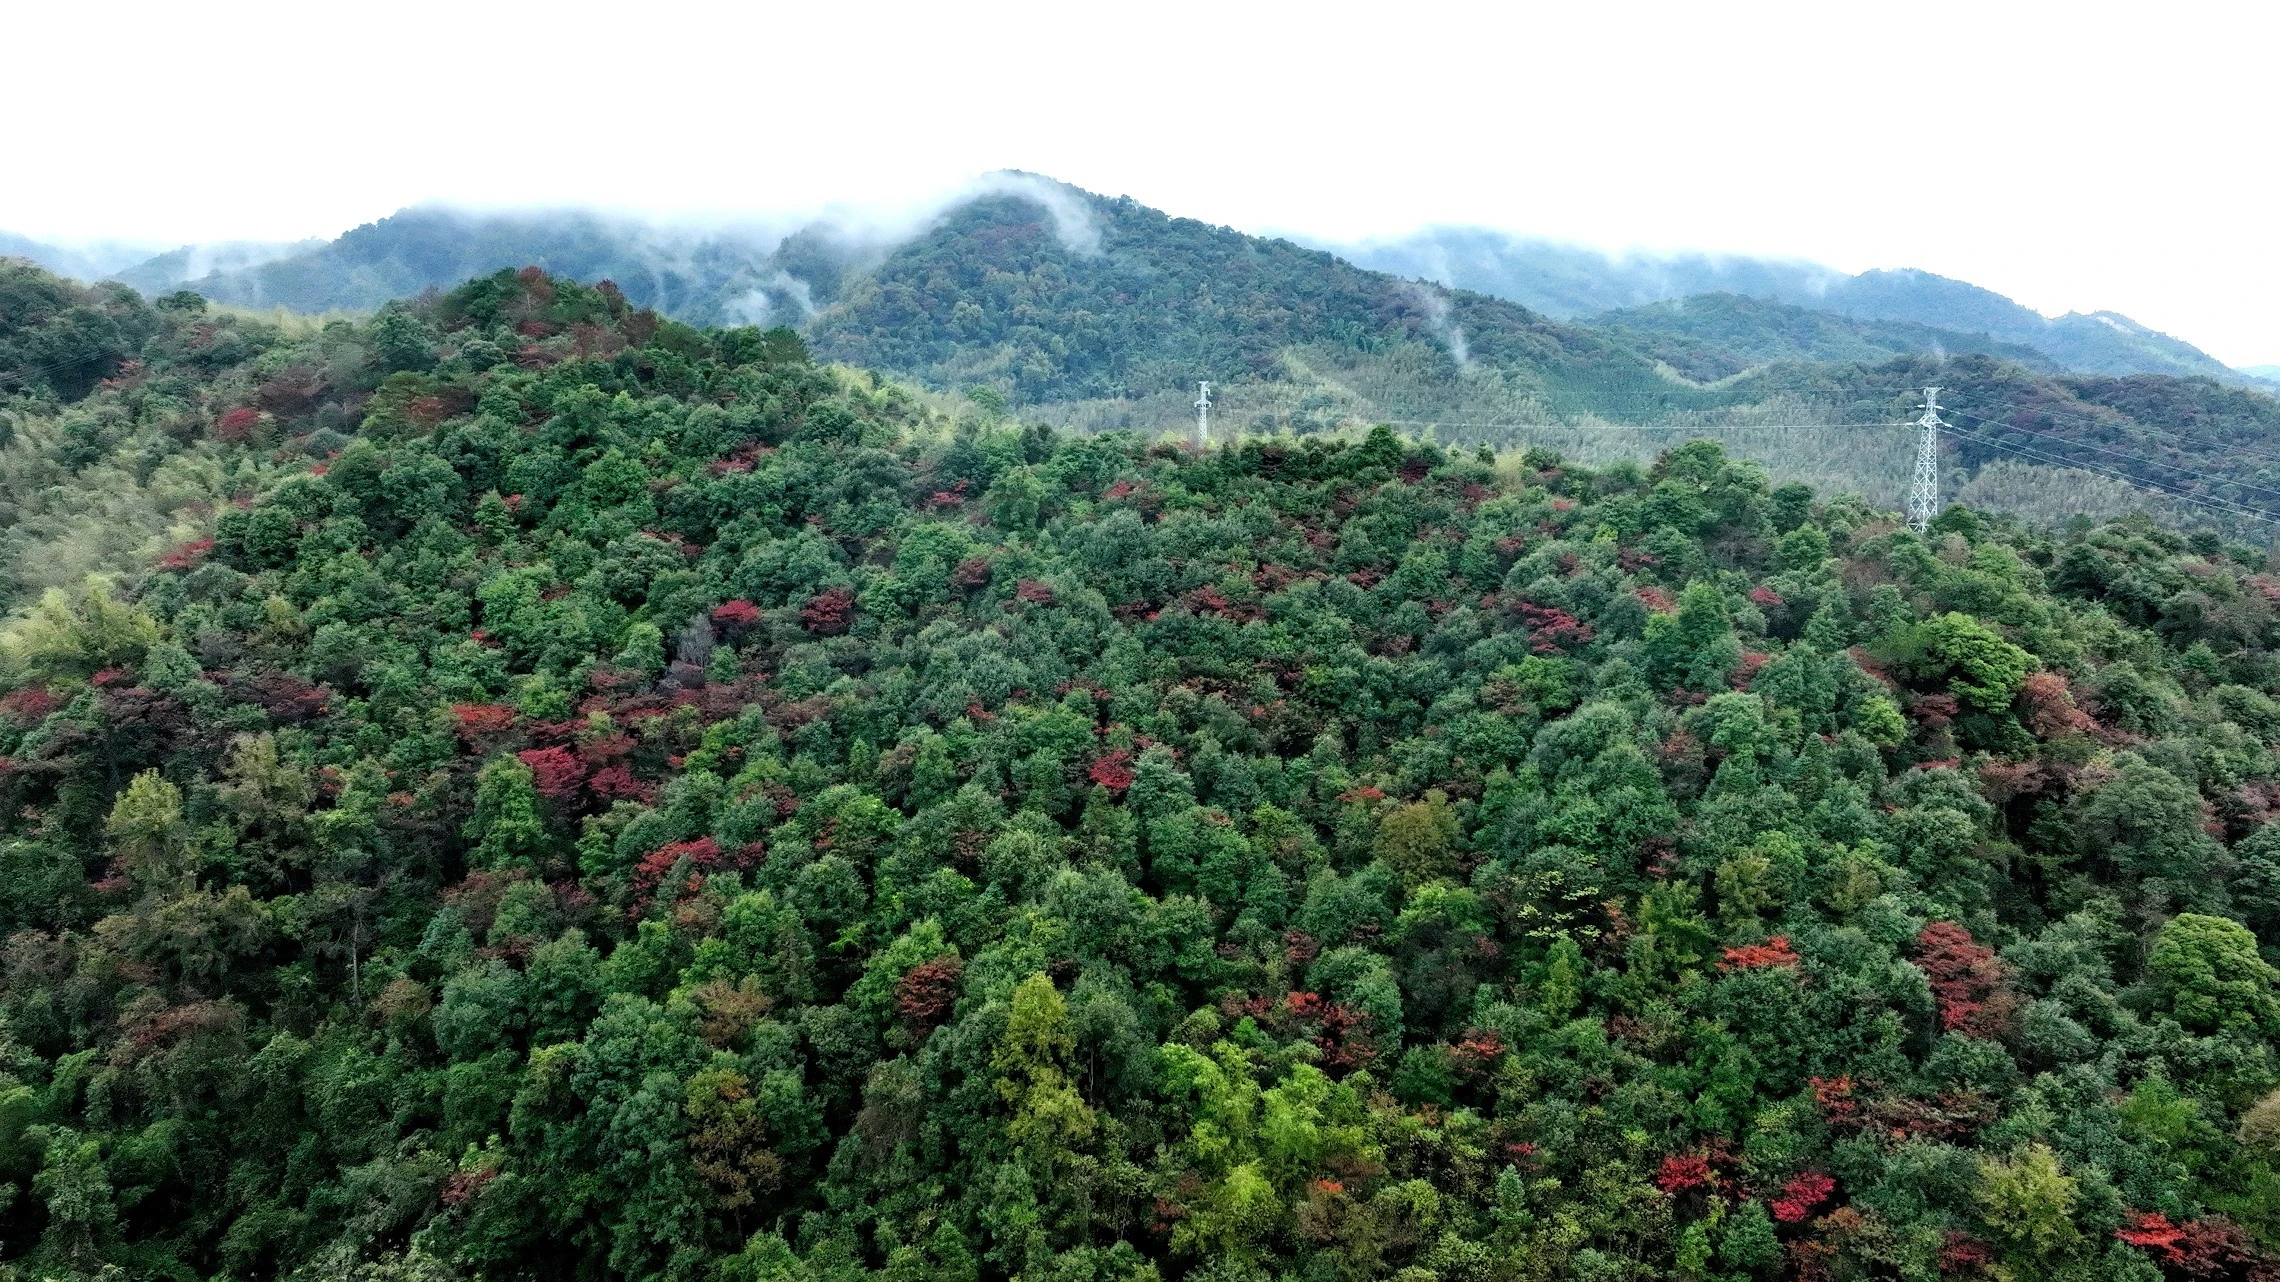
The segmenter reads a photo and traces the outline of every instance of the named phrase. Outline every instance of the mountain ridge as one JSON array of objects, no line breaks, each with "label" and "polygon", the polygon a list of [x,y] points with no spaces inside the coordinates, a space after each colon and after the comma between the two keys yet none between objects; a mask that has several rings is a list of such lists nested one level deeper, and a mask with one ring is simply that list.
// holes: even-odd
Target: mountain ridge
[{"label": "mountain ridge", "polygon": [[[0,252],[24,255],[81,280],[110,275],[150,294],[190,287],[221,303],[307,312],[360,311],[505,267],[534,265],[580,279],[614,279],[635,302],[691,323],[804,323],[836,296],[837,286],[975,202],[1015,194],[1054,203],[1100,199],[1041,176],[1008,171],[981,179],[965,196],[899,233],[852,229],[828,219],[799,225],[679,226],[578,209],[484,213],[438,206],[410,207],[321,243],[187,246],[127,263],[122,245],[75,251],[0,233]],[[1847,274],[1802,260],[1704,254],[1620,255],[1475,227],[1440,226],[1400,238],[1343,245],[1293,237],[1291,243],[1329,252],[1354,266],[1503,299],[1557,321],[1578,322],[1608,312],[1708,294],[1747,296],[1866,322],[1898,322],[1987,340],[1925,338],[1947,350],[2026,346],[2075,373],[2198,375],[2271,388],[2258,374],[2229,368],[2190,344],[2107,310],[2047,318],[1991,290],[1912,268]]]},{"label": "mountain ridge", "polygon": [[[550,234],[549,259],[616,282],[628,305],[741,320],[798,320],[819,357],[887,371],[973,408],[1081,430],[1190,431],[1196,382],[1214,383],[1214,423],[1247,435],[1333,433],[1380,422],[1429,439],[1502,448],[1548,443],[1592,464],[1644,458],[1689,436],[1713,435],[1791,478],[1896,504],[1907,480],[1909,443],[1885,429],[1914,418],[1918,388],[1937,382],[1975,423],[1955,437],[1950,458],[1973,471],[2008,456],[2126,479],[2228,520],[2280,504],[2258,443],[2280,439],[2280,402],[2205,375],[2083,375],[1983,336],[1725,295],[1569,324],[1493,296],[1368,270],[1323,250],[1243,233],[1026,175],[1002,175],[997,184],[890,242],[815,223],[783,238],[748,230],[738,239],[630,245],[623,221],[491,216],[471,230],[465,215],[434,212],[385,219],[324,248],[229,273],[267,285],[242,297],[256,306],[288,288],[341,286],[422,296],[409,286],[487,255],[512,265],[530,245],[531,223]],[[132,345],[104,335],[103,305],[62,306],[61,320],[11,342],[34,367],[65,357],[93,372]],[[1957,282],[1932,282],[1937,290],[1998,312],[2010,303]],[[1910,277],[1869,277],[1862,296],[1907,296]],[[2087,322],[2118,333],[2122,320]]]},{"label": "mountain ridge", "polygon": [[1756,365],[1780,361],[1875,361],[1916,352],[1971,353],[1995,356],[2043,373],[2064,373],[2060,363],[2032,346],[1998,341],[1987,336],[1903,321],[1866,320],[1740,294],[1710,293],[1599,313],[1587,319],[1592,326],[1608,329],[1690,377],[1706,381],[1730,377]]},{"label": "mountain ridge", "polygon": [[2195,374],[2238,382],[2255,380],[2186,342],[2109,311],[2049,318],[1986,288],[1918,269],[1876,269],[1852,275],[1805,261],[1702,254],[1624,255],[1471,227],[1436,227],[1393,240],[1324,246],[1362,265],[1492,294],[1564,319],[1711,293],[1740,294],[1863,320],[1907,322],[2034,348],[2076,372],[2121,375],[2141,373]]}]

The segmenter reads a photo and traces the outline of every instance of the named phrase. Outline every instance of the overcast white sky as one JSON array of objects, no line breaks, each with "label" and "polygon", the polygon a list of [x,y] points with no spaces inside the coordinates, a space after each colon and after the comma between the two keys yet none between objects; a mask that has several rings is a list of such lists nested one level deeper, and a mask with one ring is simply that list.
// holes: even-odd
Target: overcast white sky
[{"label": "overcast white sky", "polygon": [[1056,4],[378,3],[43,4],[0,4],[11,47],[7,162],[0,170],[0,227],[49,238],[217,239],[328,236],[411,203],[592,204],[657,213],[737,214],[912,202],[1000,166],[1024,168],[1217,223],[1351,240],[1447,221],[1600,244],[1797,256],[1848,269],[1910,265],[1974,281],[2048,312],[2111,308],[2241,364],[2280,362],[2274,168],[2280,7],[2269,3],[1706,3]]}]

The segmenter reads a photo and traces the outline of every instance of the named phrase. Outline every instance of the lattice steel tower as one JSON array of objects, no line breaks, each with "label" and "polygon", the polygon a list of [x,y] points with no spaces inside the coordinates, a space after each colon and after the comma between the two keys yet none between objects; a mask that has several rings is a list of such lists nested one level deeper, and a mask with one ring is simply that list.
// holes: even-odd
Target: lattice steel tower
[{"label": "lattice steel tower", "polygon": [[1925,532],[1936,513],[1938,502],[1938,434],[1942,423],[1938,416],[1937,387],[1925,387],[1924,392],[1924,410],[1917,423],[1921,429],[1915,462],[1914,475],[1908,498],[1908,514],[1911,527],[1918,533]]},{"label": "lattice steel tower", "polygon": [[1210,395],[1211,383],[1202,380],[1199,384],[1199,395],[1194,404],[1197,414],[1197,444],[1206,448],[1210,443],[1210,433],[1208,416],[1210,405]]}]

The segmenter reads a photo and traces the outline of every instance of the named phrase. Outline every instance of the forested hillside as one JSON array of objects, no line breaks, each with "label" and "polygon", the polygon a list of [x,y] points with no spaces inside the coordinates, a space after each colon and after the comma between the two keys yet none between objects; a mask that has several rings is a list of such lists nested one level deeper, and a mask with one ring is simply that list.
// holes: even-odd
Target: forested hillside
[{"label": "forested hillside", "polygon": [[[2258,515],[2280,511],[2280,400],[2207,377],[2070,375],[2031,347],[1899,320],[1863,320],[1727,294],[1601,316],[1590,326],[1557,323],[1503,301],[1359,270],[1329,255],[1043,184],[965,205],[873,267],[833,282],[843,293],[804,329],[822,355],[903,374],[939,390],[977,386],[1042,418],[1088,428],[1176,429],[1189,418],[1195,380],[1214,380],[1226,422],[1243,431],[1308,433],[1388,420],[1447,440],[1521,446],[1544,424],[1579,422],[1717,431],[1728,423],[1846,424],[1789,446],[1743,437],[1786,471],[1899,500],[1908,443],[1883,430],[1859,441],[1861,426],[1912,421],[1925,385],[1944,386],[1959,484],[1991,461],[2087,469],[2176,497],[2166,510],[2262,541],[2269,531]],[[1853,278],[1850,289],[1884,298],[1900,288],[1890,272]],[[2022,503],[2038,520],[2064,520],[2045,503]]]},{"label": "forested hillside", "polygon": [[11,462],[61,486],[189,468],[228,479],[179,544],[28,604],[0,636],[0,1254],[21,1277],[1035,1279],[2266,1278],[2280,1233],[2280,827],[2279,584],[2259,551],[2135,522],[2054,538],[1955,508],[1925,538],[1692,444],[1646,468],[1453,453],[1396,436],[1255,439],[1214,451],[945,419],[887,381],[812,364],[789,331],[694,330],[534,270],[304,333],[13,275],[6,332]]},{"label": "forested hillside", "polygon": [[[2280,399],[2208,379],[2145,375],[2122,377],[2041,374],[2004,360],[1967,354],[1947,359],[1909,355],[1874,364],[1777,364],[1729,383],[1728,394],[1747,401],[1773,401],[1785,395],[1826,406],[1839,422],[1905,421],[1914,418],[1925,386],[1939,386],[1948,460],[1966,469],[2005,459],[2035,467],[2073,467],[2128,480],[2152,495],[2176,495],[2171,512],[2261,542],[2270,539],[2280,512]],[[2066,520],[2066,512],[2038,513],[2050,525]]]},{"label": "forested hillside", "polygon": [[1201,377],[1224,382],[1283,379],[1290,350],[1321,347],[1351,358],[1414,348],[1427,362],[1409,378],[1423,385],[1452,383],[1473,363],[1509,376],[1537,402],[1571,411],[1595,400],[1657,395],[1685,404],[1690,388],[1656,373],[1650,361],[1600,333],[1558,324],[1500,300],[1442,290],[1355,268],[1329,255],[1069,189],[1057,189],[1064,204],[1046,205],[1021,193],[988,197],[960,207],[855,282],[806,331],[819,352],[852,362],[906,373],[938,386],[993,385],[1018,403],[1142,397],[1165,390],[1190,392]]},{"label": "forested hillside", "polygon": [[1990,355],[2042,373],[2061,373],[2060,365],[2032,347],[1989,339],[1986,335],[1939,329],[1910,322],[1853,319],[1829,312],[1730,293],[1714,293],[1602,313],[1589,319],[1593,326],[1609,330],[1636,348],[1699,381],[1716,381],[1771,362],[1879,362],[1922,353]]}]

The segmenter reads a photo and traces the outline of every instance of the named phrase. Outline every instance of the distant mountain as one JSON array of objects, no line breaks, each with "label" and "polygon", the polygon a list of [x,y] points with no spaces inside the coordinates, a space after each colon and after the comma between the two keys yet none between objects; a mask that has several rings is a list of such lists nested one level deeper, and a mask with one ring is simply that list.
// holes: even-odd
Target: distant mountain
[{"label": "distant mountain", "polygon": [[1331,248],[1360,265],[1490,294],[1565,319],[1713,292],[1767,299],[1862,320],[1904,322],[2033,348],[2069,369],[2084,373],[2201,375],[2240,383],[2245,376],[2182,340],[2157,332],[2115,313],[2071,314],[2053,320],[1983,287],[1917,270],[1869,271],[1855,276],[1801,261],[1701,255],[1612,255],[1572,245],[1512,236],[1480,228],[1441,227],[1400,239]]},{"label": "distant mountain", "polygon": [[818,354],[913,375],[940,388],[984,384],[1018,402],[1033,404],[1192,395],[1197,380],[1316,388],[1324,395],[1369,402],[1380,417],[1431,403],[1443,410],[1485,394],[1534,407],[1534,414],[1640,396],[1688,399],[1692,390],[1619,341],[1484,295],[1443,289],[1356,267],[1324,252],[1250,235],[1038,179],[1027,189],[988,196],[956,207],[847,286],[843,298],[817,316],[808,331]]},{"label": "distant mountain", "polygon": [[1875,362],[1918,353],[1991,355],[2045,373],[2061,373],[2061,364],[2032,346],[1998,341],[1982,333],[1969,333],[1903,321],[1856,319],[1835,313],[1731,293],[1713,293],[1602,313],[1589,320],[1694,380],[1712,381],[1733,376],[1753,366],[1779,361]]},{"label": "distant mountain", "polygon": [[300,312],[361,311],[508,267],[531,265],[585,281],[613,280],[633,302],[695,324],[755,323],[802,320],[813,307],[808,285],[784,274],[773,262],[783,234],[753,227],[706,231],[671,229],[580,211],[495,214],[416,207],[355,229],[336,239],[282,257],[219,270],[186,283],[216,301],[259,307],[283,306]]},{"label": "distant mountain", "polygon": [[[632,301],[694,324],[808,324],[874,269],[899,282],[889,294],[860,290],[866,314],[839,309],[818,331],[851,352],[899,342],[899,302],[922,285],[907,274],[917,255],[942,268],[941,236],[958,237],[970,212],[1028,198],[1113,225],[1126,240],[1097,264],[1080,253],[1057,268],[1075,271],[1056,295],[1168,299],[1171,282],[1197,287],[1211,301],[1232,282],[1189,271],[1240,265],[1239,278],[1278,273],[1275,254],[1304,252],[1292,244],[1225,231],[1231,258],[1198,242],[1204,257],[1155,263],[1128,280],[1116,271],[1151,259],[1116,204],[1029,174],[993,174],[901,246],[824,221],[785,236],[790,226],[669,227],[580,210],[485,213],[438,208],[409,208],[325,242],[188,245],[153,257],[145,246],[58,247],[0,233],[0,254],[19,254],[79,280],[113,276],[150,295],[188,286],[219,302],[311,312],[360,311],[505,267],[531,265],[583,280],[612,279]],[[1353,267],[1519,304],[1541,323],[1606,317],[1675,370],[1710,379],[1767,359],[1862,359],[1904,351],[1979,352],[2086,373],[2199,375],[2267,388],[2182,341],[2108,312],[2048,319],[1992,291],[1922,271],[1873,271],[1854,276],[1806,261],[1707,255],[1620,255],[1478,228],[1439,226],[1402,239],[1327,248]],[[1059,333],[1052,344],[994,329],[969,333],[922,312],[930,327],[896,350],[944,378],[999,382],[1021,395],[1049,384],[1070,393],[1067,371],[1088,367],[1083,334]],[[1319,298],[1290,312],[1268,308],[1269,327],[1244,339],[1249,355],[1294,342],[1324,315]],[[1710,294],[1780,304],[1858,323],[1836,324],[1716,302],[1651,314],[1637,309]],[[1118,351],[1177,348],[1172,332],[1151,318],[1118,341]],[[1190,374],[1204,353],[1194,326],[1174,324],[1190,344],[1175,357]],[[1077,379],[1095,396],[1127,384],[1095,369]],[[1371,317],[1342,316],[1349,337],[1383,328],[1374,302]],[[1425,297],[1414,287],[1380,280],[1363,293]],[[1081,308],[1080,329],[1105,316],[1091,301]],[[993,357],[977,347],[1013,344]],[[1449,295],[1427,309],[1456,306]]]},{"label": "distant mountain", "polygon": [[2074,371],[2115,375],[2153,373],[2238,379],[2237,372],[2186,342],[2148,328],[2114,312],[2071,313],[2053,320],[1984,288],[1921,270],[1869,271],[1834,284],[1817,299],[1785,299],[1859,318],[1900,321],[1985,334],[1998,340],[2033,346]]},{"label": "distant mountain", "polygon": [[[1450,443],[1549,446],[1587,463],[1647,457],[1693,435],[1715,435],[1784,476],[1897,502],[1907,482],[1916,389],[1938,382],[1955,428],[1952,459],[1970,468],[2057,465],[2127,478],[2217,509],[2280,507],[2280,402],[2208,376],[2063,372],[2054,357],[1985,332],[2015,320],[2003,299],[1959,283],[1892,272],[1835,281],[1820,296],[1867,310],[1920,306],[1982,326],[1966,330],[1718,292],[1559,320],[1504,299],[1366,269],[1326,252],[1217,227],[1027,175],[1006,175],[891,244],[823,222],[782,237],[761,230],[671,231],[589,214],[495,215],[412,209],[316,247],[199,276],[193,286],[221,302],[362,311],[473,275],[537,262],[560,274],[613,279],[631,300],[696,323],[799,323],[819,357],[870,367],[970,401],[985,417],[1016,405],[1021,421],[1157,432],[1192,423],[1196,382],[1213,383],[1213,423],[1247,432],[1323,432],[1385,422]],[[47,321],[6,340],[0,383],[38,395],[108,377],[132,342],[112,309],[116,293],[55,294]],[[131,268],[165,293],[200,260],[178,252]],[[2068,483],[2035,481],[2036,505],[2064,501]],[[2082,318],[2114,335],[2122,324]]]},{"label": "distant mountain", "polygon": [[[1835,273],[1806,263],[1717,258],[1621,259],[1480,232],[1444,231],[1393,259],[1411,278],[1284,240],[1253,236],[1023,174],[1000,174],[918,226],[891,236],[824,221],[802,228],[667,228],[586,212],[500,214],[413,208],[314,246],[238,245],[177,250],[111,270],[153,296],[184,284],[222,303],[361,311],[502,269],[534,264],[559,275],[616,282],[630,300],[692,324],[797,324],[820,356],[889,372],[992,410],[1010,404],[1028,421],[1155,432],[1191,423],[1197,382],[1213,383],[1213,422],[1247,431],[1325,431],[1377,422],[1502,445],[1550,440],[1539,425],[1561,423],[1559,446],[1608,457],[1731,426],[1904,421],[1917,386],[1939,381],[1979,439],[1958,436],[1959,457],[1975,462],[2012,458],[2118,471],[2223,502],[2256,501],[2280,480],[2254,465],[2280,436],[2280,403],[2237,390],[2251,383],[2187,345],[2111,315],[2046,319],[1987,290],[1920,272]],[[1781,467],[1821,483],[1897,496],[1907,465],[1864,462],[1867,439],[1792,435]],[[22,345],[26,362],[45,365],[81,339],[63,321]],[[1418,276],[1478,282],[1483,290],[1447,286]],[[1544,311],[1485,291],[1525,294]],[[2224,491],[2216,475],[2257,487]]]},{"label": "distant mountain", "polygon": [[85,282],[95,281],[148,258],[155,247],[142,243],[107,241],[67,246],[43,242],[12,232],[0,231],[0,256],[27,259],[59,275]]},{"label": "distant mountain", "polygon": [[188,245],[146,259],[131,266],[111,272],[109,276],[147,295],[154,296],[172,291],[208,277],[237,272],[298,254],[317,251],[329,244],[319,237],[297,242],[264,242],[246,241]]},{"label": "distant mountain", "polygon": [[1556,319],[1576,319],[1600,313],[1711,292],[1790,299],[1808,297],[1845,279],[1844,273],[1804,261],[1684,254],[1667,256],[1613,255],[1585,247],[1473,227],[1433,227],[1400,239],[1319,245],[1360,266],[1505,298]]},{"label": "distant mountain", "polygon": [[[1213,379],[1222,418],[1250,430],[1307,430],[1383,420],[1436,431],[1443,440],[1505,444],[1554,442],[1599,456],[1654,451],[1691,433],[1768,432],[1751,445],[1783,472],[1899,499],[1912,439],[1902,430],[1925,383],[1942,384],[1957,427],[1950,457],[1972,469],[2005,460],[2122,475],[2202,504],[2280,508],[2280,401],[2201,375],[2076,373],[2033,346],[1906,319],[1860,317],[1727,293],[1560,322],[1510,302],[1366,270],[1328,254],[1041,182],[1037,187],[966,203],[846,282],[843,295],[805,328],[819,355],[907,375],[941,390],[981,384],[1023,407],[1023,417],[1092,427],[1179,428],[1198,378]],[[1905,292],[1887,273],[1844,287],[1868,305]],[[1968,291],[1972,320],[2002,319],[1986,291]],[[1668,430],[1608,433],[1606,425]],[[1575,420],[1575,430],[1530,426]]]}]

